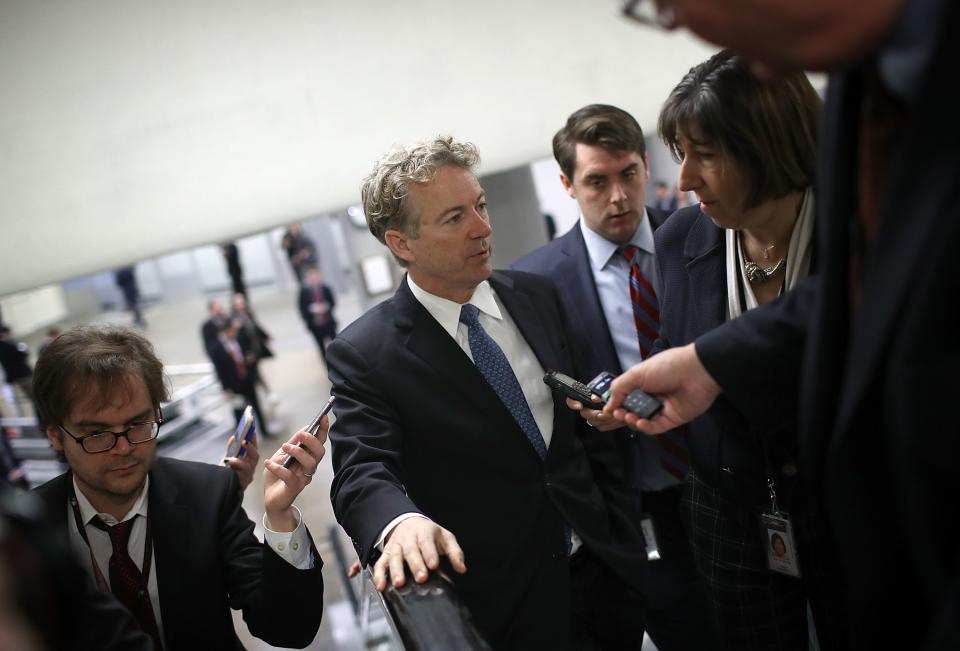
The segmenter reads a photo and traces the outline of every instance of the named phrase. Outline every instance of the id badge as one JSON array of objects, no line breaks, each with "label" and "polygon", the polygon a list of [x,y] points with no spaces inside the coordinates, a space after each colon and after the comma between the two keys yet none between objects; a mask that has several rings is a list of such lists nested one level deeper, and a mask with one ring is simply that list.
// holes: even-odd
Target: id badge
[{"label": "id badge", "polygon": [[760,516],[762,535],[762,543],[765,547],[769,570],[797,578],[801,576],[796,545],[789,515],[785,512],[781,511],[775,514],[763,511]]},{"label": "id badge", "polygon": [[648,561],[654,561],[659,560],[661,556],[658,548],[652,516],[648,515],[642,515],[640,522],[641,530],[645,541],[645,545]]}]

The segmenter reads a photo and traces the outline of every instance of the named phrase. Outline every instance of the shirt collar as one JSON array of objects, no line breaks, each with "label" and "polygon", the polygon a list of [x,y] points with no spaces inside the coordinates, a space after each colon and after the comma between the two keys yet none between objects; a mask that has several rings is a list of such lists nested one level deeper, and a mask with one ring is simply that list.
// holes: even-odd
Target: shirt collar
[{"label": "shirt collar", "polygon": [[[99,515],[108,526],[112,526],[117,523],[116,519],[110,514],[98,512],[83,493],[77,484],[75,475],[72,479],[75,493],[82,520],[86,526],[93,518]],[[145,480],[144,486],[139,497],[132,507],[120,522],[127,521],[139,515],[147,518],[147,498],[150,478],[148,474]]]},{"label": "shirt collar", "polygon": [[[406,277],[408,286],[414,296],[452,338],[456,338],[462,305],[453,301],[434,295],[419,287],[408,273]],[[503,319],[502,314],[494,296],[494,292],[488,281],[483,281],[476,287],[473,295],[468,303],[475,305],[480,311],[498,320]]]},{"label": "shirt collar", "polygon": [[[579,223],[593,271],[598,272],[604,270],[618,250],[621,247],[588,228],[581,213]],[[643,215],[637,228],[628,244],[634,245],[646,252],[654,255],[654,240],[649,216],[645,207]]]}]

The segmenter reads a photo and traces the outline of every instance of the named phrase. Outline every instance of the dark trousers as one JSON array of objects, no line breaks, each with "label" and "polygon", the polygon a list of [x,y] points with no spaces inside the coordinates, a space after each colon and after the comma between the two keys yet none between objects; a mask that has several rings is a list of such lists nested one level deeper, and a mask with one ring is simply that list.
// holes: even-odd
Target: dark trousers
[{"label": "dark trousers", "polygon": [[325,365],[327,365],[326,350],[326,346],[334,337],[334,333],[325,328],[315,327],[311,327],[310,330],[316,341]]},{"label": "dark trousers", "polygon": [[574,619],[577,624],[578,648],[593,650],[624,650],[641,648],[645,630],[660,651],[708,651],[718,648],[718,635],[711,619],[704,588],[696,568],[686,531],[682,519],[680,486],[642,495],[642,511],[652,518],[661,559],[647,562],[644,588],[641,593],[626,584],[588,549],[582,547],[571,559],[571,578],[574,594]]},{"label": "dark trousers", "polygon": [[[242,396],[246,403],[252,407],[258,422],[258,438],[262,438],[270,436],[267,421],[264,413],[261,408],[256,390],[256,383],[255,374],[252,374],[240,381],[240,389],[237,393]],[[238,425],[243,413],[243,408],[235,408],[234,411]]]}]

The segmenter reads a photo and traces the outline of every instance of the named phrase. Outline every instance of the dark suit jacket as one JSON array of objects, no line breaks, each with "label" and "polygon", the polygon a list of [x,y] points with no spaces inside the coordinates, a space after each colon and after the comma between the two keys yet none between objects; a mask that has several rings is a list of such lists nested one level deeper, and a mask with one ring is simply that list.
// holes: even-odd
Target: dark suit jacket
[{"label": "dark suit jacket", "polygon": [[327,314],[328,320],[321,325],[317,325],[314,320],[314,315],[309,308],[314,301],[314,287],[305,285],[300,290],[298,301],[299,311],[308,329],[316,331],[325,336],[333,337],[336,333],[337,324],[334,317],[333,308],[335,305],[335,299],[332,290],[325,284],[321,284],[320,289],[323,301],[329,303],[330,310]]},{"label": "dark suit jacket", "polygon": [[[660,297],[661,332],[655,347],[657,351],[690,343],[701,335],[726,322],[727,299],[725,231],[718,227],[695,205],[678,211],[655,234],[660,279],[663,290]],[[726,468],[723,479],[734,481],[730,488],[738,487],[745,492],[741,497],[761,501],[768,500],[765,484],[766,472],[763,445],[767,448],[775,477],[781,490],[795,478],[797,459],[795,422],[783,423],[770,432],[754,426],[722,395],[706,414],[690,423],[687,440],[693,468],[702,479],[719,489],[721,481],[721,468]]]},{"label": "dark suit jacket", "polygon": [[[576,224],[567,233],[521,258],[512,265],[514,269],[535,273],[551,279],[557,287],[572,333],[572,353],[580,381],[587,382],[602,371],[608,371],[616,375],[623,373],[595,284],[588,254],[581,230]],[[630,430],[624,428],[611,434],[617,441],[623,459],[627,460],[627,470],[635,489],[639,492],[640,446],[629,444]],[[646,206],[654,233],[666,220],[668,215],[657,208]]]},{"label": "dark suit jacket", "polygon": [[227,317],[215,320],[212,316],[202,323],[201,333],[207,355],[212,357],[211,351],[217,344],[219,335],[222,329],[226,326],[228,321]]},{"label": "dark suit jacket", "polygon": [[[253,536],[254,524],[241,508],[242,495],[235,474],[224,467],[157,457],[150,472],[149,507],[164,637],[167,649],[240,649],[229,608],[240,609],[251,633],[275,646],[302,648],[312,642],[319,627],[322,608],[323,588],[320,556],[314,548],[315,566],[312,570],[297,570]],[[68,515],[69,474],[64,474],[36,489],[44,501],[51,521],[64,528],[76,526]]]},{"label": "dark suit jacket", "polygon": [[960,365],[960,313],[954,304],[960,290],[956,261],[960,245],[960,224],[955,207],[960,178],[960,126],[944,96],[944,80],[955,78],[960,52],[960,4],[945,2],[943,18],[928,30],[934,45],[933,59],[918,80],[919,94],[902,121],[881,200],[878,233],[864,262],[861,306],[853,316],[848,290],[851,220],[857,209],[857,148],[862,69],[852,69],[831,80],[820,147],[818,189],[821,232],[821,273],[798,290],[699,339],[696,346],[702,360],[732,401],[750,417],[775,422],[801,409],[801,463],[827,508],[837,536],[856,646],[863,649],[900,648],[955,649],[960,639],[960,547],[957,543],[956,513],[960,513],[960,486],[955,463],[960,456],[960,431],[953,411]]},{"label": "dark suit jacket", "polygon": [[224,390],[242,394],[252,389],[256,382],[257,372],[256,363],[247,363],[247,353],[251,352],[248,340],[238,336],[237,342],[244,356],[244,367],[247,373],[242,379],[236,362],[219,338],[212,342],[209,353],[217,375]]},{"label": "dark suit jacket", "polygon": [[[331,496],[337,518],[353,540],[359,556],[366,565],[376,557],[373,548],[382,529],[395,517],[406,512],[423,513],[455,534],[465,552],[468,573],[452,576],[480,628],[495,646],[508,640],[518,612],[539,611],[538,631],[525,631],[529,639],[555,641],[562,648],[568,644],[569,592],[562,528],[566,521],[598,556],[637,587],[641,581],[640,539],[629,512],[629,491],[616,467],[615,450],[578,436],[579,418],[556,398],[553,435],[546,460],[542,462],[521,429],[465,353],[402,283],[394,297],[375,307],[338,335],[327,350],[337,418],[330,432],[335,473]],[[552,285],[543,278],[518,272],[494,272],[490,283],[545,370],[569,370],[572,364],[561,308]],[[536,603],[530,603],[531,591],[547,593]]]}]

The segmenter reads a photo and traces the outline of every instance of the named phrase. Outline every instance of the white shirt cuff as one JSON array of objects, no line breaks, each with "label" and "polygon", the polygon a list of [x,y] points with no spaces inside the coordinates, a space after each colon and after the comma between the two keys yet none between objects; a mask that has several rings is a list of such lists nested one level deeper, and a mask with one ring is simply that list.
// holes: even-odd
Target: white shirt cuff
[{"label": "white shirt cuff", "polygon": [[293,566],[300,570],[312,569],[314,565],[314,559],[307,530],[302,521],[302,514],[297,506],[292,505],[297,517],[297,525],[293,532],[277,532],[269,529],[265,513],[262,520],[264,531],[264,541],[275,553]]},{"label": "white shirt cuff", "polygon": [[374,548],[382,553],[384,540],[391,531],[402,521],[414,517],[419,517],[427,519],[423,514],[413,512],[409,512],[400,515],[393,519],[385,526],[377,540]]}]

